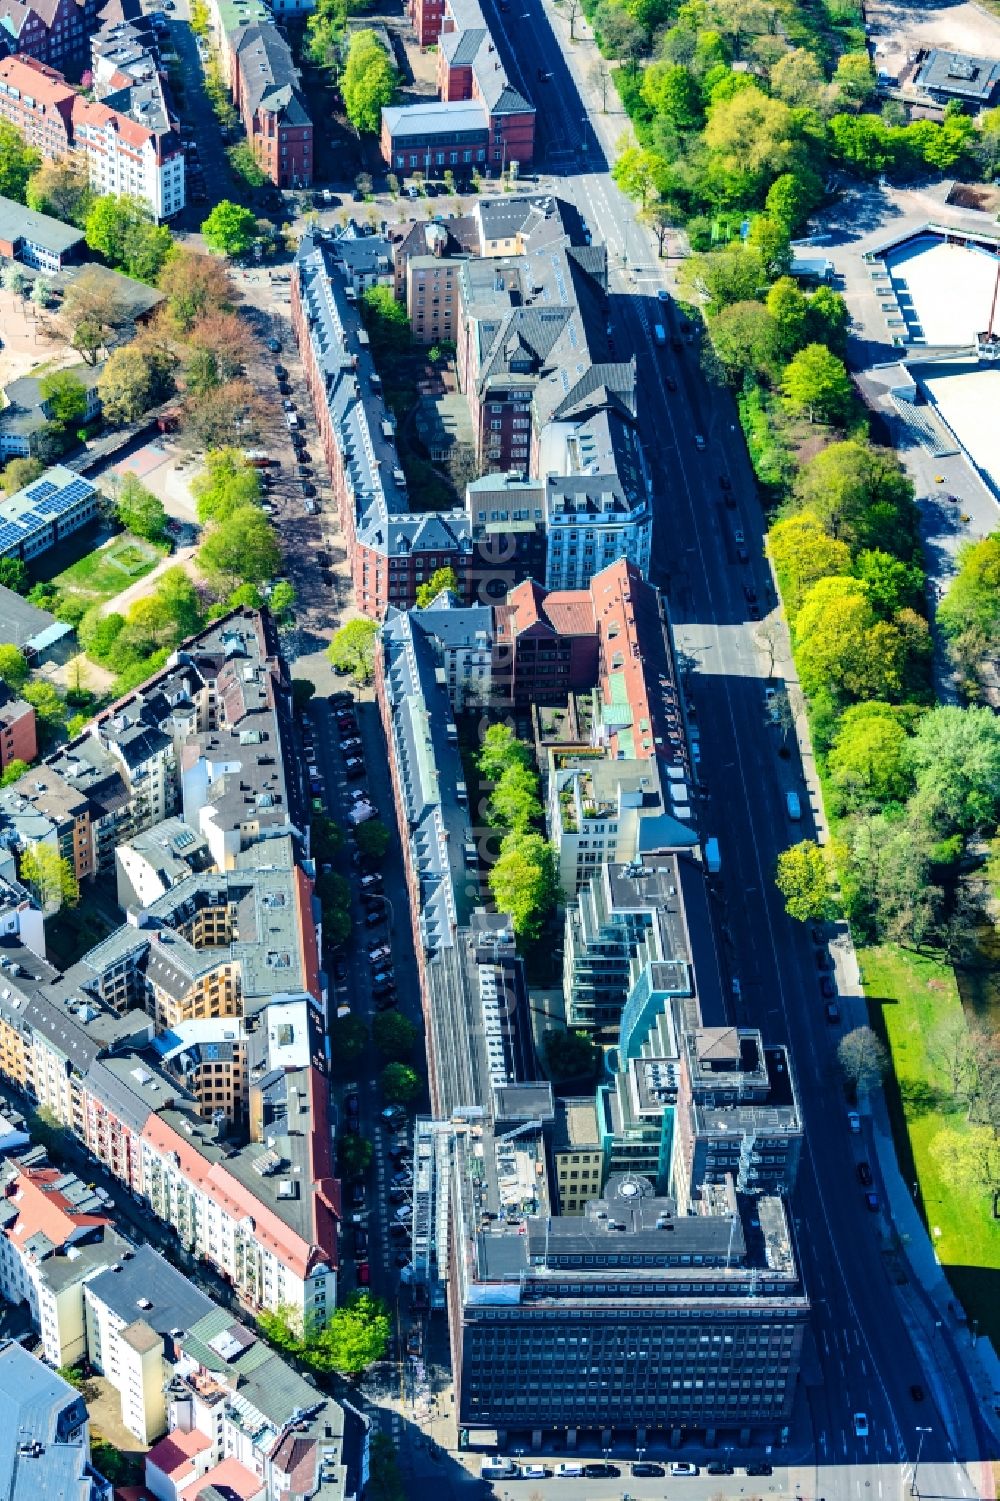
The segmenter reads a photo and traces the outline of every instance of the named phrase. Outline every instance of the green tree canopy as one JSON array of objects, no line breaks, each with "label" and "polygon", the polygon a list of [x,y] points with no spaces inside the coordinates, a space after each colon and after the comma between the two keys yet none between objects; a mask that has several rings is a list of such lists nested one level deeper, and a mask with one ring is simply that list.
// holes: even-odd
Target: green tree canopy
[{"label": "green tree canopy", "polygon": [[912,484],[892,452],[861,440],[851,439],[829,444],[806,464],[796,479],[795,493],[799,503],[811,511],[831,535],[842,538],[855,548],[881,548],[902,558],[912,557],[916,543]]},{"label": "green tree canopy", "polygon": [[166,513],[162,502],[149,490],[145,487],[136,475],[127,472],[119,481],[115,496],[115,504],[119,522],[124,529],[135,535],[151,541],[161,541],[166,529]]},{"label": "green tree canopy", "polygon": [[370,818],[355,828],[355,840],[357,847],[363,858],[372,861],[379,862],[385,857],[390,843],[390,832],[385,823],[379,818]]},{"label": "green tree canopy", "polygon": [[201,572],[224,587],[233,587],[241,581],[260,585],[273,577],[281,565],[281,552],[276,533],[267,518],[257,506],[246,506],[235,510],[224,520],[213,524],[198,551],[198,567]]},{"label": "green tree canopy", "polygon": [[72,865],[51,846],[39,843],[24,850],[20,855],[19,866],[20,879],[32,891],[43,911],[51,912],[64,906],[75,907],[79,900],[79,888]]},{"label": "green tree canopy", "polygon": [[782,375],[781,386],[784,395],[791,408],[808,416],[810,422],[817,420],[833,423],[844,421],[850,413],[853,389],[843,361],[821,344],[808,344],[790,359]]},{"label": "green tree canopy", "polygon": [[458,575],[452,567],[443,567],[437,569],[428,580],[417,587],[415,597],[416,607],[422,609],[429,607],[441,592],[448,591],[457,595],[461,593]]},{"label": "green tree canopy", "polygon": [[862,584],[858,580],[834,576],[820,580],[807,591],[795,621],[798,666],[803,687],[808,694],[825,687],[853,698],[895,698],[902,688],[907,646],[902,633],[895,625],[877,619]]},{"label": "green tree canopy", "polygon": [[18,131],[8,121],[0,121],[0,195],[14,200],[19,203],[25,203],[29,178],[41,164],[39,152],[28,146]]},{"label": "green tree canopy", "polygon": [[23,653],[15,646],[9,643],[0,643],[0,681],[16,694],[20,692],[28,678],[29,670],[27,661]]},{"label": "green tree canopy", "polygon": [[543,1044],[546,1067],[553,1082],[572,1081],[591,1082],[595,1077],[600,1050],[586,1033],[563,1028],[552,1027],[546,1031]]},{"label": "green tree canopy", "polygon": [[510,915],[515,934],[522,939],[533,940],[539,937],[558,900],[559,886],[555,849],[540,834],[511,832],[503,839],[500,854],[489,875],[489,885],[498,909]]},{"label": "green tree canopy", "polygon": [[108,357],[98,381],[98,388],[105,420],[112,426],[121,426],[135,421],[146,411],[170,394],[173,384],[168,361],[160,358],[159,353],[136,342],[114,350]]},{"label": "green tree canopy", "polygon": [[380,129],[382,108],[392,105],[398,86],[397,74],[392,62],[374,31],[369,29],[360,29],[351,35],[341,82],[341,91],[348,118],[356,130],[375,133]]},{"label": "green tree canopy", "polygon": [[913,788],[913,778],[908,759],[908,734],[899,712],[886,702],[872,701],[849,707],[843,714],[829,754],[828,766],[831,781],[851,810],[876,811],[891,803],[903,803]]},{"label": "green tree canopy", "polygon": [[248,251],[257,233],[257,219],[250,209],[223,198],[213,208],[201,226],[201,232],[207,246],[212,250],[229,257],[239,257]]},{"label": "green tree canopy", "polygon": [[1000,643],[1000,533],[995,532],[981,541],[964,544],[959,550],[957,571],[944,598],[938,606],[937,618],[958,661],[967,668],[975,667],[986,657],[995,653]]},{"label": "green tree canopy", "polygon": [[29,763],[19,758],[15,758],[10,761],[0,777],[0,788],[9,786],[18,781],[23,774],[29,770]]},{"label": "green tree canopy", "polygon": [[0,487],[6,495],[13,494],[30,484],[43,473],[44,466],[34,457],[21,457],[10,460],[4,468],[0,477]]},{"label": "green tree canopy", "polygon": [[18,594],[26,595],[30,586],[30,577],[27,567],[20,559],[4,558],[0,560],[0,586],[7,588]]},{"label": "green tree canopy", "polygon": [[709,330],[715,352],[731,381],[739,381],[747,374],[768,377],[775,369],[778,351],[778,337],[774,320],[761,302],[753,300],[731,304],[709,319]]},{"label": "green tree canopy", "polygon": [[405,306],[396,300],[391,288],[384,286],[372,286],[362,294],[362,315],[376,354],[391,355],[408,349],[411,342],[411,332]]},{"label": "green tree canopy", "polygon": [[64,427],[74,427],[82,421],[85,415],[88,401],[86,388],[78,376],[67,370],[57,370],[43,376],[39,382],[39,393],[47,408],[50,420]]},{"label": "green tree canopy", "polygon": [[355,1180],[363,1177],[370,1167],[374,1155],[371,1141],[355,1133],[345,1133],[339,1137],[337,1152],[338,1171],[342,1179]]},{"label": "green tree canopy", "polygon": [[397,1010],[389,1010],[376,1014],[372,1026],[372,1034],[376,1048],[388,1059],[398,1062],[405,1062],[411,1057],[419,1037],[419,1030],[410,1019]]},{"label": "green tree canopy", "polygon": [[206,455],[204,472],[193,480],[191,488],[196,500],[198,518],[203,523],[226,520],[236,510],[259,504],[264,493],[258,470],[247,463],[241,452],[232,448],[209,450]]},{"label": "green tree canopy", "polygon": [[682,132],[695,129],[703,120],[703,102],[699,84],[691,70],[682,64],[669,61],[651,63],[644,71],[641,91],[644,100],[655,113],[666,118],[675,129]]},{"label": "green tree canopy", "polygon": [[885,1046],[869,1026],[860,1026],[847,1033],[840,1041],[837,1051],[838,1061],[849,1084],[856,1093],[861,1094],[873,1089],[879,1082],[887,1070],[889,1059]]},{"label": "green tree canopy", "polygon": [[368,1028],[359,1016],[353,1014],[334,1019],[329,1027],[330,1053],[333,1068],[340,1073],[351,1073],[360,1059],[368,1043],[369,1037]]},{"label": "green tree canopy", "polygon": [[768,96],[752,84],[742,88],[728,99],[718,98],[711,105],[703,138],[719,179],[733,200],[745,202],[752,199],[764,186],[789,170],[795,159],[794,141],[798,132],[792,112],[781,100]]},{"label": "green tree canopy", "polygon": [[669,170],[663,158],[652,151],[634,144],[624,147],[611,170],[613,179],[627,197],[634,199],[644,209],[652,198],[666,189],[669,179]]},{"label": "green tree canopy", "polygon": [[1000,1134],[993,1124],[970,1126],[963,1130],[956,1127],[947,1127],[936,1134],[931,1140],[930,1151],[939,1170],[945,1180],[973,1194],[988,1197],[994,1206],[1000,1191]]},{"label": "green tree canopy", "polygon": [[984,707],[937,706],[919,720],[908,748],[908,759],[917,783],[916,806],[939,835],[994,828],[1000,808],[1000,721],[992,709]]},{"label": "green tree canopy", "polygon": [[812,511],[804,510],[773,523],[768,538],[768,546],[779,580],[783,599],[789,619],[793,624],[806,592],[823,577],[848,574],[851,564],[851,554],[847,544],[829,536]]},{"label": "green tree canopy", "polygon": [[35,212],[46,214],[82,228],[94,196],[89,183],[87,171],[74,156],[43,162],[32,175],[27,185],[26,198],[27,206]]},{"label": "green tree canopy", "polygon": [[489,817],[491,824],[520,833],[527,832],[533,824],[540,822],[542,813],[539,778],[533,769],[516,760],[504,769],[494,789],[489,806]]},{"label": "green tree canopy", "polygon": [[837,904],[834,897],[830,857],[827,848],[811,840],[804,840],[781,852],[778,858],[776,873],[776,884],[784,897],[786,912],[795,920],[802,922],[830,920],[837,914]]},{"label": "green tree canopy", "polygon": [[423,1088],[420,1076],[411,1065],[400,1062],[393,1062],[386,1065],[380,1076],[381,1089],[385,1099],[391,1103],[408,1104],[417,1098]]},{"label": "green tree canopy", "polygon": [[516,764],[528,769],[533,768],[533,757],[530,748],[517,738],[511,726],[505,723],[498,723],[489,726],[484,734],[477,758],[477,766],[484,780],[490,783],[498,783],[506,769]]},{"label": "green tree canopy", "polygon": [[913,608],[922,604],[925,580],[923,570],[918,564],[905,562],[880,549],[865,549],[859,553],[854,563],[853,571],[856,577],[863,582],[868,598],[879,615],[886,619],[894,619],[900,610]]},{"label": "green tree canopy", "polygon": [[767,270],[761,253],[752,247],[739,244],[717,250],[691,255],[678,269],[678,283],[707,304],[707,311],[713,315],[734,303],[756,301],[768,282]]},{"label": "green tree canopy", "polygon": [[374,656],[379,630],[377,622],[360,617],[345,623],[334,635],[327,652],[330,661],[336,671],[349,674],[359,684],[369,684],[374,674]]}]

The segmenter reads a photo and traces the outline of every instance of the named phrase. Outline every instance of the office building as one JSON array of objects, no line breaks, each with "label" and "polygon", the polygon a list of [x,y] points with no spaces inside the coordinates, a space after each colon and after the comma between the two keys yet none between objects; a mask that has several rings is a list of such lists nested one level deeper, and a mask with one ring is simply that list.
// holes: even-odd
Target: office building
[{"label": "office building", "polygon": [[[30,562],[62,540],[95,519],[99,509],[98,491],[91,482],[58,463],[50,468],[39,478],[15,493],[0,500],[0,557]],[[3,253],[4,231],[0,227],[0,253]],[[0,200],[0,217],[4,210]]]}]

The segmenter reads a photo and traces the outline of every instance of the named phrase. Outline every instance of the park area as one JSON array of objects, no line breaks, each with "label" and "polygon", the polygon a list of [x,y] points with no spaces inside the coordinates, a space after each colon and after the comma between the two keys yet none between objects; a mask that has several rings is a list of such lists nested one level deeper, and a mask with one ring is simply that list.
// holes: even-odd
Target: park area
[{"label": "park area", "polygon": [[907,1180],[919,1184],[918,1202],[939,1260],[970,1319],[978,1320],[979,1331],[1000,1342],[1000,1300],[996,1296],[997,1275],[1000,1270],[1000,1222],[993,1217],[991,1196],[960,1185],[936,1158],[931,1144],[945,1128],[966,1138],[974,1128],[964,1081],[968,1044],[975,1044],[951,966],[932,955],[894,946],[878,946],[859,951],[873,1026],[884,1031],[894,1064],[885,1086],[901,1170]]},{"label": "park area", "polygon": [[82,600],[86,608],[103,603],[121,593],[153,570],[170,549],[126,534],[114,538],[85,555],[51,580],[64,600]]}]

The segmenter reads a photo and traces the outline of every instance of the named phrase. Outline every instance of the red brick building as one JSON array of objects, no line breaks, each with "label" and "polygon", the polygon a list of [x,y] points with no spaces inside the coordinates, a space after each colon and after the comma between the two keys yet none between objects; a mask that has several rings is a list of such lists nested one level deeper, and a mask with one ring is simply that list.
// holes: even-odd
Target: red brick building
[{"label": "red brick building", "polygon": [[32,56],[63,71],[70,71],[83,65],[88,57],[90,35],[98,26],[101,0],[30,0],[27,4],[20,0],[0,0],[0,51]]},{"label": "red brick building", "polygon": [[233,97],[257,164],[275,186],[282,188],[308,187],[312,184],[314,169],[313,128],[302,91],[300,77],[287,42],[272,24],[266,22],[241,28],[231,40]]},{"label": "red brick building", "polygon": [[516,705],[563,702],[570,693],[582,692],[593,686],[598,677],[599,641],[592,597],[588,590],[549,592],[531,579],[518,585],[495,611],[494,679],[509,685],[510,699]]},{"label": "red brick building", "polygon": [[30,764],[38,755],[35,710],[26,701],[8,696],[6,688],[0,688],[4,696],[0,706],[0,774],[6,771],[13,761],[20,760]]},{"label": "red brick building", "polygon": [[43,158],[49,160],[69,155],[73,143],[73,105],[78,95],[58,71],[32,56],[13,56],[0,60],[0,118],[7,120]]}]

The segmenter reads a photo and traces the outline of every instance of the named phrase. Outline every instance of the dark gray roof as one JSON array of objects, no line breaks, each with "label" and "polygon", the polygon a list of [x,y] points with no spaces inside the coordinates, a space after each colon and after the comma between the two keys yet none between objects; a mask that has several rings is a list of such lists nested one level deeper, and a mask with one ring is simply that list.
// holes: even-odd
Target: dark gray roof
[{"label": "dark gray roof", "polygon": [[251,110],[263,109],[279,114],[284,122],[295,125],[307,125],[311,123],[300,88],[300,76],[288,44],[272,24],[266,23],[247,27],[236,34],[234,46],[238,55],[240,74]]},{"label": "dark gray roof", "polygon": [[31,604],[21,596],[4,586],[0,585],[0,639],[7,643],[14,644],[20,649],[57,623],[54,615]]},{"label": "dark gray roof", "polygon": [[[61,1376],[14,1342],[0,1345],[0,1496],[5,1501],[89,1501],[94,1487],[85,1474],[87,1451],[84,1440],[87,1411],[84,1399]],[[22,1445],[38,1445],[33,1452],[23,1452]]]},{"label": "dark gray roof", "polygon": [[488,33],[484,27],[442,33],[439,42],[441,51],[452,67],[472,66],[483,40],[488,38]]},{"label": "dark gray roof", "polygon": [[26,239],[56,255],[62,255],[84,240],[83,232],[44,214],[33,212],[15,201],[0,195],[0,239],[15,242]]},{"label": "dark gray roof", "polygon": [[133,1256],[93,1278],[88,1284],[91,1293],[128,1324],[141,1320],[163,1336],[174,1330],[189,1330],[216,1307],[214,1303],[149,1245],[139,1246]]}]

